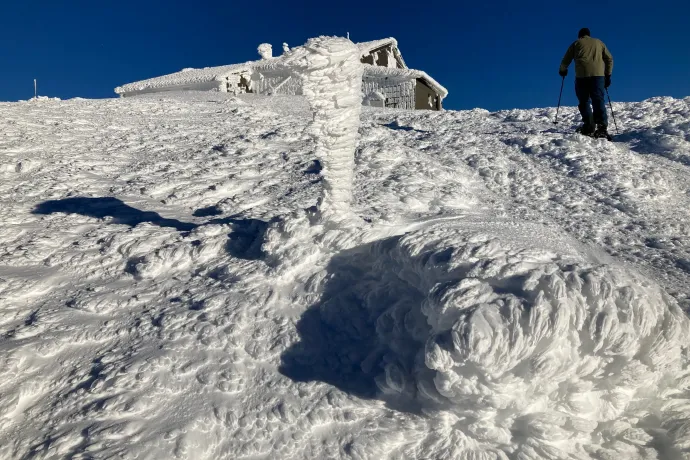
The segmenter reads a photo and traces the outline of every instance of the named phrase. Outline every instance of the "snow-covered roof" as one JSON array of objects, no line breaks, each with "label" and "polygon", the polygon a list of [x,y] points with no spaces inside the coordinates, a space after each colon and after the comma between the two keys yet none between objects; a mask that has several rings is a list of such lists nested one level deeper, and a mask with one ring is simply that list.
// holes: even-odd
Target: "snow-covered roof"
[{"label": "snow-covered roof", "polygon": [[184,69],[178,72],[162,76],[131,83],[115,88],[115,93],[119,94],[157,88],[161,88],[207,82],[218,80],[228,75],[250,71],[253,63],[251,61],[241,64],[237,64],[203,68],[199,69]]},{"label": "snow-covered roof", "polygon": [[403,67],[404,68],[408,68],[398,48],[398,43],[396,39],[392,37],[382,39],[365,42],[357,43],[358,48],[359,47],[361,56],[364,57],[376,50],[385,46],[391,46],[395,49],[397,49],[396,58],[398,58]]},{"label": "snow-covered roof", "polygon": [[382,67],[365,64],[364,78],[381,78],[386,77],[392,79],[398,79],[402,80],[411,79],[422,79],[434,90],[440,95],[443,100],[448,94],[448,90],[423,71],[412,69],[403,69]]},{"label": "snow-covered roof", "polygon": [[379,48],[390,45],[396,47],[398,46],[397,39],[390,37],[388,38],[358,43],[356,44],[360,50],[362,56],[364,56]]}]

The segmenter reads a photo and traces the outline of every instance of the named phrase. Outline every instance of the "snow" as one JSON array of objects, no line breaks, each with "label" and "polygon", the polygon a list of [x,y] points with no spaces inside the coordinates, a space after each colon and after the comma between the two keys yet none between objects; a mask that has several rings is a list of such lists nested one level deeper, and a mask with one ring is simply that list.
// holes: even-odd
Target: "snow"
[{"label": "snow", "polygon": [[29,101],[34,102],[53,101],[60,101],[61,99],[56,97],[39,96],[29,99]]},{"label": "snow", "polygon": [[[0,104],[0,386],[0,458],[129,458],[260,459],[264,458],[443,459],[676,459],[690,456],[690,379],[688,347],[690,295],[690,99],[664,98],[614,105],[621,134],[613,144],[576,135],[577,108],[562,109],[562,122],[554,127],[555,109],[439,112],[362,108],[358,132],[353,132],[355,104],[312,83],[328,77],[345,92],[357,76],[347,43],[312,42],[317,55],[291,50],[294,68],[305,72],[311,98],[199,92],[169,93],[111,100],[44,100]],[[323,194],[344,184],[353,141],[356,147],[349,209],[335,225],[315,208]],[[339,79],[326,64],[344,63],[347,78]],[[323,128],[342,114],[341,132]]]},{"label": "snow", "polygon": [[398,47],[398,41],[394,38],[390,37],[388,38],[382,39],[365,42],[361,42],[356,44],[360,51],[362,57],[366,56],[375,50],[387,46],[392,46],[396,48]]}]

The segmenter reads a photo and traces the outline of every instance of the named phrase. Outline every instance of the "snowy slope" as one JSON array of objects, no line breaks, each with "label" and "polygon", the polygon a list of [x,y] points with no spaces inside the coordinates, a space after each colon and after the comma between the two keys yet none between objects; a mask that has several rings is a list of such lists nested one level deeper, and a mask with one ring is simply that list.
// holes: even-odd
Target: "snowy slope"
[{"label": "snowy slope", "polygon": [[279,458],[432,459],[690,458],[690,378],[688,350],[690,287],[690,101],[661,98],[614,106],[622,132],[615,144],[572,135],[577,110],[566,109],[563,123],[553,126],[554,108],[520,111],[410,112],[364,108],[355,168],[353,220],[341,228],[325,228],[312,213],[322,186],[312,138],[305,130],[312,113],[301,98],[234,98],[222,93],[187,93],[114,100],[47,100],[0,104],[0,443],[0,458],[122,458],[267,459]]}]

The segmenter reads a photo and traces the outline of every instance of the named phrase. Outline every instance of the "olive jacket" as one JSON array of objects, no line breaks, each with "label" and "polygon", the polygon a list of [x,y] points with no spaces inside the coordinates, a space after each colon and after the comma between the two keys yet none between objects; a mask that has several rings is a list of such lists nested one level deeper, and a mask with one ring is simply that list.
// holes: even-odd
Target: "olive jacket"
[{"label": "olive jacket", "polygon": [[565,72],[572,61],[575,60],[576,78],[582,78],[600,76],[611,76],[613,68],[613,57],[603,42],[595,38],[588,36],[584,36],[573,43],[566,52],[561,63],[560,71]]}]

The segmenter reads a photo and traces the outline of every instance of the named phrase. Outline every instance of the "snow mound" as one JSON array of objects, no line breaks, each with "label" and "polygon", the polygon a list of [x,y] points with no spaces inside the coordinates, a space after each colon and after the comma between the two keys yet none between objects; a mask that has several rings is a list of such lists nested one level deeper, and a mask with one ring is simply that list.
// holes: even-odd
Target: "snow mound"
[{"label": "snow mound", "polygon": [[690,416],[684,394],[690,384],[686,355],[690,322],[678,305],[655,284],[627,270],[586,261],[557,240],[538,246],[528,243],[527,235],[535,235],[538,229],[492,232],[445,224],[371,244],[337,255],[328,266],[322,298],[297,324],[302,341],[283,356],[282,372],[295,380],[322,380],[361,397],[378,397],[403,410],[421,409],[434,419],[448,421],[442,431],[430,430],[422,442],[409,444],[406,458],[587,458],[593,454],[602,459],[614,454],[654,458],[655,445],[667,445],[660,450],[685,446],[690,440]]},{"label": "snow mound", "polygon": [[22,159],[15,162],[6,163],[4,162],[0,162],[0,172],[13,173],[25,173],[33,170],[40,167],[41,163],[38,161],[30,159]]},{"label": "snow mound", "polygon": [[30,102],[36,103],[41,102],[59,102],[62,100],[58,97],[38,96],[37,97],[31,98],[27,101]]}]

